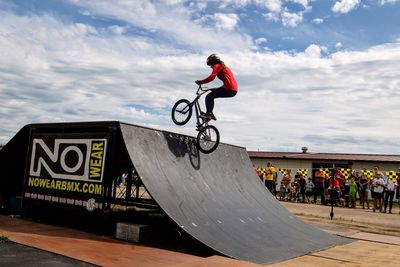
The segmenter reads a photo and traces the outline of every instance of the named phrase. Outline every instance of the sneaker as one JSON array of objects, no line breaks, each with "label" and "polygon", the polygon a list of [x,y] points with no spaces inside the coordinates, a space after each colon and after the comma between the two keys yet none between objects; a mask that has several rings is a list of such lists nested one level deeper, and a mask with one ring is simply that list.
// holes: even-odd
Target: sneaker
[{"label": "sneaker", "polygon": [[211,114],[202,112],[201,113],[199,117],[204,119],[211,120]]},{"label": "sneaker", "polygon": [[217,120],[214,114],[212,113],[207,113],[201,112],[200,117],[204,119],[211,120],[211,119],[213,120]]}]

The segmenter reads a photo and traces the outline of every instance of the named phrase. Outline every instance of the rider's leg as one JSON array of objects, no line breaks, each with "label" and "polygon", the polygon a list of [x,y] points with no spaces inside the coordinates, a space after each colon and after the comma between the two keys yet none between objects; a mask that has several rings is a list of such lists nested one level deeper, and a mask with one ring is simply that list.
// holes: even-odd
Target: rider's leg
[{"label": "rider's leg", "polygon": [[222,98],[231,97],[235,96],[237,92],[232,90],[221,88],[223,87],[221,87],[211,90],[211,91],[206,97],[205,102],[206,106],[206,110],[207,114],[212,115],[212,113],[214,106],[214,99],[218,98]]}]

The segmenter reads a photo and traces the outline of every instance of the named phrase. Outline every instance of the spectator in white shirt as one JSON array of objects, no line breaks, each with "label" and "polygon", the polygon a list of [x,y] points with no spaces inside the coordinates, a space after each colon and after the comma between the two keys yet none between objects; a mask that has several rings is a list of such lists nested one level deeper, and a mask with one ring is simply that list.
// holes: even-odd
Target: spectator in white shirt
[{"label": "spectator in white shirt", "polygon": [[384,194],[384,211],[386,214],[388,204],[389,202],[389,213],[393,213],[390,211],[392,210],[393,200],[395,192],[395,185],[394,181],[390,178],[388,177],[386,180],[386,184]]},{"label": "spectator in white shirt", "polygon": [[375,213],[375,210],[379,208],[380,213],[381,212],[383,211],[382,206],[382,197],[384,189],[386,184],[384,179],[383,178],[383,174],[379,171],[374,174],[374,178],[371,184],[372,194],[372,196],[374,204],[373,210]]}]

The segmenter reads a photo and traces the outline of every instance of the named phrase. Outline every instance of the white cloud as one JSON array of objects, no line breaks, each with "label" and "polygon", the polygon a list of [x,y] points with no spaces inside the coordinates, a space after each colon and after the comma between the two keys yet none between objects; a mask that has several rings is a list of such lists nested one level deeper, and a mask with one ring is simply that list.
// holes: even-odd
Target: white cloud
[{"label": "white cloud", "polygon": [[379,1],[381,5],[390,4],[394,4],[398,2],[400,2],[400,0],[381,0]]},{"label": "white cloud", "polygon": [[255,41],[256,44],[260,45],[266,43],[267,43],[267,39],[263,37],[259,38],[258,37]]},{"label": "white cloud", "polygon": [[273,13],[277,13],[281,12],[282,6],[282,1],[280,0],[268,0],[266,1],[262,1],[264,6]]},{"label": "white cloud", "polygon": [[335,44],[335,48],[338,50],[340,50],[343,46],[341,42],[339,42]]},{"label": "white cloud", "polygon": [[316,18],[311,21],[315,24],[322,24],[324,21],[324,19],[320,18]]},{"label": "white cloud", "polygon": [[308,8],[309,0],[292,0],[290,1],[301,5],[305,8]]},{"label": "white cloud", "polygon": [[[7,140],[23,125],[35,122],[105,120],[118,120],[187,134],[195,136],[195,126],[193,122],[182,128],[175,127],[170,119],[170,109],[174,102],[181,98],[193,99],[196,87],[193,81],[208,76],[211,70],[205,65],[205,58],[214,47],[193,46],[203,50],[181,50],[169,44],[138,36],[102,34],[102,31],[85,24],[66,23],[52,16],[18,15],[0,11],[2,19],[0,26],[0,67],[0,113],[0,140]],[[216,50],[224,61],[235,73],[239,86],[239,93],[235,98],[216,101],[215,112],[219,120],[215,124],[220,131],[223,142],[244,146],[250,149],[298,151],[300,146],[306,145],[314,152],[400,153],[399,142],[400,125],[395,123],[398,119],[400,96],[400,78],[398,74],[400,67],[400,43],[375,46],[363,51],[340,51],[330,54],[324,46],[312,44],[303,52],[255,52],[248,49],[232,49],[221,52]],[[221,82],[215,81],[208,86],[219,86]],[[195,29],[203,33],[208,30],[200,27]],[[232,41],[238,35],[230,35]],[[257,42],[264,42],[261,37]]]},{"label": "white cloud", "polygon": [[229,14],[215,13],[213,17],[216,23],[216,28],[219,30],[225,30],[230,31],[234,30],[239,20],[239,16],[236,14],[232,14],[234,13]]},{"label": "white cloud", "polygon": [[286,27],[295,27],[303,21],[303,14],[302,12],[298,13],[291,13],[286,10],[281,13],[282,20],[282,24]]},{"label": "white cloud", "polygon": [[181,4],[185,1],[183,0],[163,0],[161,1],[168,5],[174,5]]},{"label": "white cloud", "polygon": [[112,25],[114,26],[110,26],[109,28],[113,33],[118,35],[122,35],[126,32],[127,28],[128,27],[123,27],[116,25]]},{"label": "white cloud", "polygon": [[[232,32],[217,31],[211,28],[199,24],[193,21],[192,16],[192,11],[187,7],[169,2],[163,3],[144,0],[129,1],[121,0],[115,0],[111,6],[107,0],[88,1],[84,0],[68,0],[78,7],[98,16],[121,20],[133,27],[143,28],[144,30],[155,31],[168,37],[178,43],[200,50],[212,47],[218,50],[225,51],[233,49],[246,49],[252,46],[250,37],[244,34]],[[233,14],[228,16],[217,16],[218,22],[217,27],[231,27],[238,21]],[[219,42],[222,38],[226,42]]]},{"label": "white cloud", "polygon": [[272,21],[276,22],[279,21],[280,17],[279,18],[279,13],[273,13],[272,12],[264,14],[264,16],[267,20],[268,21]]},{"label": "white cloud", "polygon": [[332,11],[336,13],[347,13],[356,8],[357,8],[360,3],[360,0],[341,0],[336,2],[332,8]]},{"label": "white cloud", "polygon": [[214,1],[219,3],[219,8],[221,9],[225,8],[229,6],[239,7],[240,8],[245,7],[253,2],[253,0],[221,0],[217,1]]},{"label": "white cloud", "polygon": [[319,46],[314,44],[312,44],[306,48],[304,52],[305,54],[306,55],[312,57],[321,57],[322,53],[326,53],[328,52],[327,48],[323,46]]},{"label": "white cloud", "polygon": [[282,5],[282,1],[267,1],[265,4],[270,11],[270,12],[263,14],[267,21],[272,21],[276,22],[281,20],[283,27],[296,27],[303,21],[303,17],[304,13],[312,11],[312,7],[308,5],[308,0],[289,0],[292,2],[297,3],[303,6],[304,10],[297,12],[290,12],[287,7],[283,8]]}]

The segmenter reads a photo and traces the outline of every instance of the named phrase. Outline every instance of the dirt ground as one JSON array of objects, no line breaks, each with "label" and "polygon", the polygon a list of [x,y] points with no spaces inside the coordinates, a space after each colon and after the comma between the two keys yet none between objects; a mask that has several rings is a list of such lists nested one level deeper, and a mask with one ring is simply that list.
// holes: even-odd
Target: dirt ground
[{"label": "dirt ground", "polygon": [[[145,267],[164,266],[196,267],[211,266],[236,266],[240,267],[261,266],[248,262],[239,261],[216,255],[202,256],[173,251],[163,248],[150,247],[126,242],[69,228],[0,215],[0,236],[6,237],[13,242],[0,243],[0,266],[92,266],[141,266]],[[330,233],[339,235],[353,239],[352,243],[312,253],[296,258],[266,266],[272,266],[276,267],[287,266],[377,266],[384,264],[390,266],[399,266],[398,253],[400,249],[400,217],[397,205],[392,214],[387,214],[360,209],[334,208],[334,219],[330,220],[330,207],[321,205],[281,202],[282,205],[302,219]]]},{"label": "dirt ground", "polygon": [[323,205],[309,204],[289,202],[280,202],[283,206],[303,220],[313,224],[329,226],[334,226],[370,233],[381,234],[391,236],[396,236],[400,237],[400,219],[399,208],[397,203],[394,204],[392,210],[392,214],[387,213],[373,212],[372,209],[363,209],[358,206],[356,208],[334,207],[333,210],[334,215],[332,221],[330,218],[331,207]]}]

